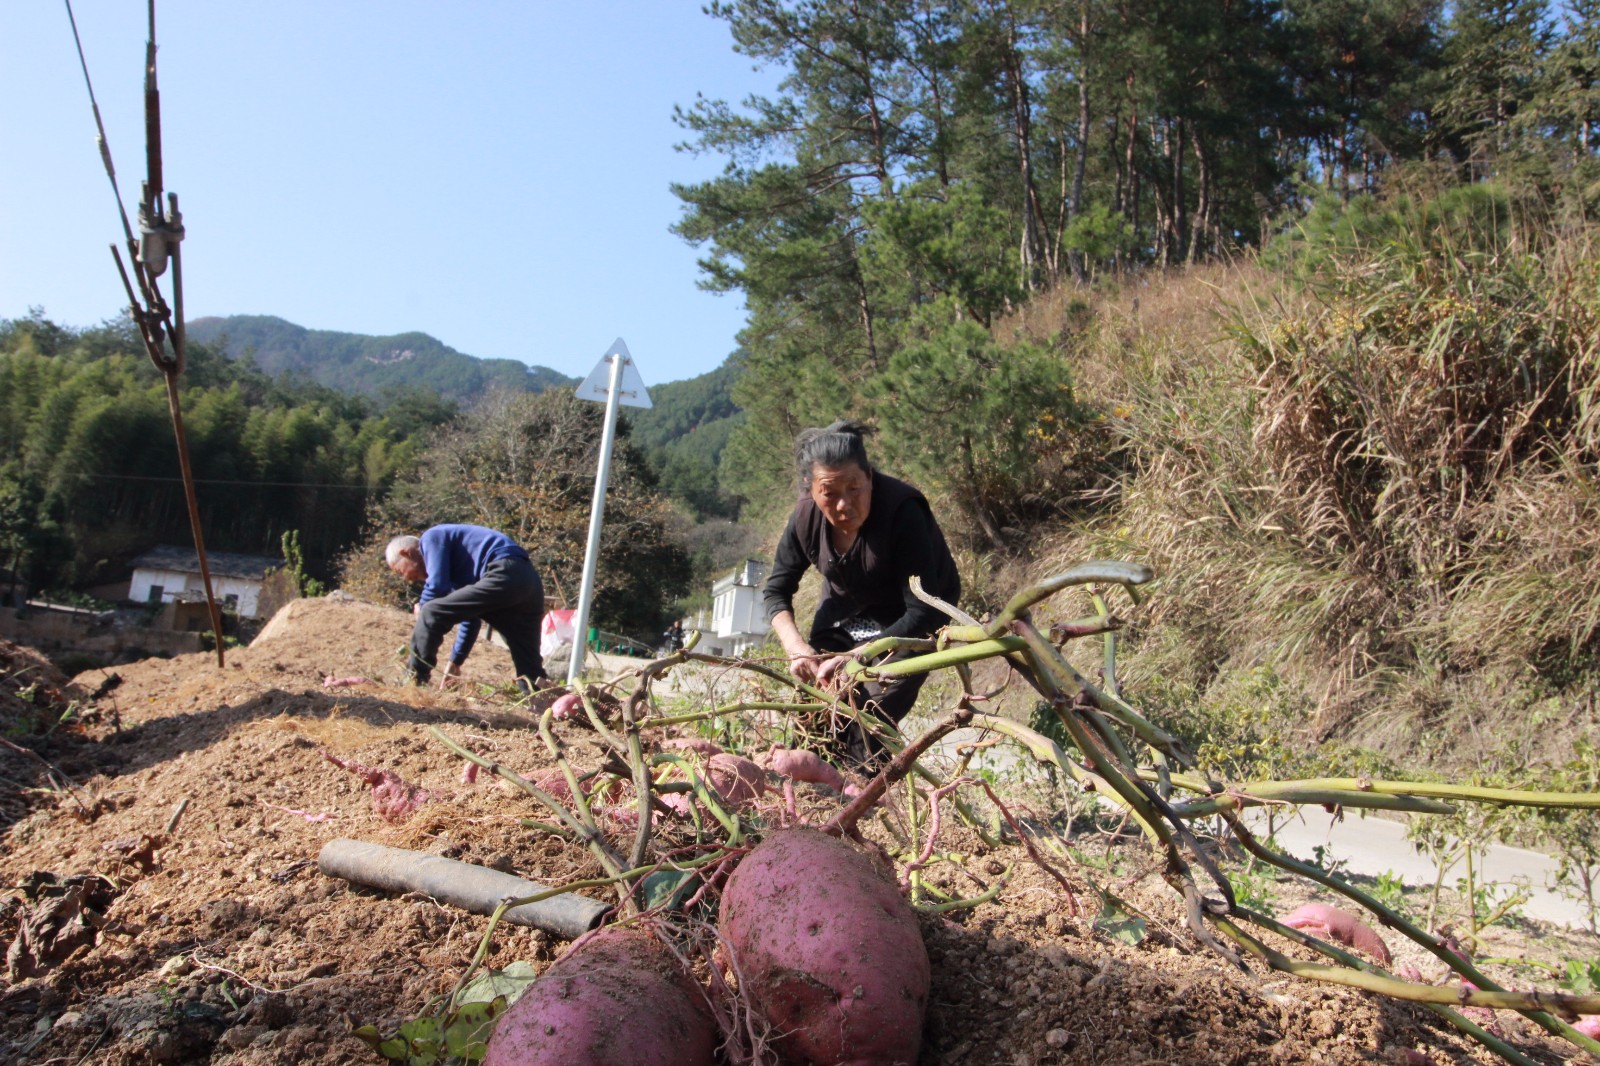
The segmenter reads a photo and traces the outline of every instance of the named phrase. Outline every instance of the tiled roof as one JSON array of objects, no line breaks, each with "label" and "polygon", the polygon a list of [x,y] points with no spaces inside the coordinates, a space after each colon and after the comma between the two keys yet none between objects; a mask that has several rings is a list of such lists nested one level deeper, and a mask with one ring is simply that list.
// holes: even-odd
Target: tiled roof
[{"label": "tiled roof", "polygon": [[[212,575],[258,580],[264,579],[267,570],[282,568],[286,561],[279,557],[207,551],[208,566]],[[200,570],[197,553],[191,548],[171,546],[158,546],[137,557],[132,563],[134,568],[198,574]]]}]

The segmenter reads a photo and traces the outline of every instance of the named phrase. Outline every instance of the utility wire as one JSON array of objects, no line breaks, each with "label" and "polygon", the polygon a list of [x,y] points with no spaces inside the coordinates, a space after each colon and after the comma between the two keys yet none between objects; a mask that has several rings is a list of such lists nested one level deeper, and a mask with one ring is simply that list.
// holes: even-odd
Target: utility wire
[{"label": "utility wire", "polygon": [[[166,194],[170,209],[163,211],[155,0],[149,0],[144,89],[147,177],[143,186],[140,206],[141,240],[135,241],[120,195],[116,195],[137,287],[137,292],[115,243],[110,248],[149,357],[164,378],[190,523],[214,635],[218,668],[225,666],[220,612],[214,595],[181,408],[178,377],[184,369],[186,344],[182,297],[181,242],[185,234],[175,192]],[[116,194],[115,172],[70,0],[65,1],[96,124],[101,156]],[[171,261],[177,320],[161,295],[158,280]],[[170,338],[173,358],[166,358],[163,339]]]},{"label": "utility wire", "polygon": [[130,222],[118,189],[114,166],[108,141],[87,66],[81,40],[70,0],[65,0],[66,7],[82,72],[90,100],[97,131],[97,146],[112,188],[127,241],[131,247],[135,244]]},{"label": "utility wire", "polygon": [[[244,486],[253,487],[278,487],[342,489],[366,492],[374,491],[372,486],[344,483],[268,482],[263,481],[195,478],[193,483],[200,484]],[[84,472],[72,472],[69,476],[98,479],[182,483],[182,477],[115,474]]]}]

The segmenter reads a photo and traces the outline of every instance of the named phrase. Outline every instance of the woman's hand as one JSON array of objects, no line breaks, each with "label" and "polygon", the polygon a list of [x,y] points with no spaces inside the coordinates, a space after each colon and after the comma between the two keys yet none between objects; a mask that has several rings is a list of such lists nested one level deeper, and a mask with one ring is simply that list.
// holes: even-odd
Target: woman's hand
[{"label": "woman's hand", "polygon": [[771,619],[771,625],[785,652],[791,674],[800,682],[809,684],[816,681],[820,662],[824,658],[805,640],[795,623],[791,611],[781,611]]},{"label": "woman's hand", "polygon": [[808,644],[802,642],[794,646],[785,648],[790,672],[797,680],[808,684],[816,681],[820,662],[823,658]]},{"label": "woman's hand", "polygon": [[461,663],[448,662],[437,681],[438,686],[442,691],[459,683],[462,678]]},{"label": "woman's hand", "polygon": [[816,666],[815,674],[817,683],[820,687],[832,689],[841,688],[849,683],[844,669],[853,659],[853,654],[847,653],[823,658]]}]

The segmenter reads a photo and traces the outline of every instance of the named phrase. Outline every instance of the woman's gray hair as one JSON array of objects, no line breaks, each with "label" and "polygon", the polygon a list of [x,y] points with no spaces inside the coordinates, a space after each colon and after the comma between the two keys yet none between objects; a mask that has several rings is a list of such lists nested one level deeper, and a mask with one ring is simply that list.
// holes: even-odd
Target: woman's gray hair
[{"label": "woman's gray hair", "polygon": [[870,476],[872,468],[865,449],[864,438],[872,432],[870,427],[854,421],[839,420],[826,427],[805,429],[798,434],[794,445],[801,486],[809,486],[816,466],[835,469],[854,463]]},{"label": "woman's gray hair", "polygon": [[417,548],[420,542],[416,536],[408,535],[395,536],[388,542],[385,552],[386,564],[392,568],[400,556],[402,551]]}]

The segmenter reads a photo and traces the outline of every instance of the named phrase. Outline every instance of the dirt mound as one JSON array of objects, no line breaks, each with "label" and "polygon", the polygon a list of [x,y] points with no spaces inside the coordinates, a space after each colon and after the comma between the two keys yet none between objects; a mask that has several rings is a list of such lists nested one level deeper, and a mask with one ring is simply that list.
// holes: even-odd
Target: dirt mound
[{"label": "dirt mound", "polygon": [[42,733],[81,699],[81,695],[66,676],[36,650],[5,640],[0,640],[0,731],[9,736],[32,736]]},{"label": "dirt mound", "polygon": [[[72,791],[31,795],[34,808],[6,830],[0,874],[15,889],[0,908],[0,938],[10,949],[0,987],[0,1063],[343,1063],[380,1061],[351,1031],[367,1023],[389,1033],[452,988],[478,945],[487,921],[413,894],[394,897],[324,876],[314,860],[326,840],[347,837],[452,857],[553,884],[599,872],[586,851],[518,824],[541,813],[486,775],[464,781],[463,763],[428,733],[430,726],[529,776],[552,764],[529,716],[499,683],[512,676],[505,650],[481,644],[468,665],[473,682],[453,692],[398,687],[410,619],[403,612],[332,597],[290,604],[248,649],[232,650],[220,670],[211,654],[131,663],[97,719],[86,721]],[[935,974],[923,1063],[1490,1062],[1486,1053],[1436,1026],[1429,1014],[1348,990],[1233,969],[1190,939],[1171,893],[1146,871],[1117,882],[1117,891],[1148,917],[1148,936],[1128,944],[1094,932],[1097,897],[1085,887],[1074,905],[1018,848],[988,851],[975,837],[953,836],[966,872],[941,884],[950,893],[969,896],[1009,867],[1017,874],[993,903],[922,919]],[[565,944],[538,930],[501,927],[487,961],[548,963]],[[328,754],[428,792],[413,812],[380,808],[366,782],[332,763]],[[575,763],[595,765],[599,751],[583,730],[562,734]],[[1522,1047],[1539,1047],[1524,1022],[1501,1021]],[[40,682],[66,692],[65,680],[39,671]]]},{"label": "dirt mound", "polygon": [[29,810],[29,796],[35,790],[51,791],[64,788],[70,778],[67,766],[75,766],[74,756],[81,751],[84,723],[95,714],[88,696],[36,650],[0,639],[0,827],[10,826]]}]

